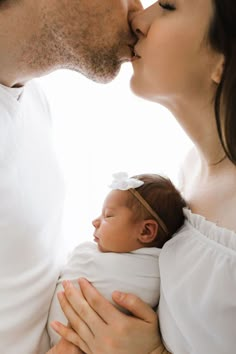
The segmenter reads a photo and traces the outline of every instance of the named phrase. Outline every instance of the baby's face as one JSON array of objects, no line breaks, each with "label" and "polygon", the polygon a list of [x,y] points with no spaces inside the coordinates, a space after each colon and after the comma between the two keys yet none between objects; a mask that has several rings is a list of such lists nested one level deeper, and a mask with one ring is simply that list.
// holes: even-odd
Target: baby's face
[{"label": "baby's face", "polygon": [[94,236],[94,241],[98,243],[99,249],[103,252],[129,252],[140,248],[139,236],[142,231],[142,221],[135,220],[132,210],[127,205],[127,200],[130,195],[129,191],[114,190],[109,193],[104,202],[101,215],[93,221],[93,226],[95,227]]}]

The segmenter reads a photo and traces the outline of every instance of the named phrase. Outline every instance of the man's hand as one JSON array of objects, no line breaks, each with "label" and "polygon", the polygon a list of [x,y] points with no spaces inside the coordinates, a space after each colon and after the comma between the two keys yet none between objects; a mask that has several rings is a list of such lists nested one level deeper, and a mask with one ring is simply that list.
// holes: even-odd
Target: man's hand
[{"label": "man's hand", "polygon": [[47,352],[46,354],[83,354],[83,352],[74,345],[73,344],[69,342],[64,339],[61,339],[58,343],[57,345],[56,345]]}]

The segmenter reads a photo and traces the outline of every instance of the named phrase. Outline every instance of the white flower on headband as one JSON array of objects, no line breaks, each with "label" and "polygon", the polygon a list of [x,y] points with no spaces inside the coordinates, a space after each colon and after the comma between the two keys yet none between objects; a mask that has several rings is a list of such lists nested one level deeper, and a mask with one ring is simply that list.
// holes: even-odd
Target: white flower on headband
[{"label": "white flower on headband", "polygon": [[113,180],[110,186],[109,187],[114,190],[128,190],[132,188],[137,188],[144,184],[144,182],[134,178],[129,178],[127,173],[125,172],[119,172],[112,175],[113,179]]}]

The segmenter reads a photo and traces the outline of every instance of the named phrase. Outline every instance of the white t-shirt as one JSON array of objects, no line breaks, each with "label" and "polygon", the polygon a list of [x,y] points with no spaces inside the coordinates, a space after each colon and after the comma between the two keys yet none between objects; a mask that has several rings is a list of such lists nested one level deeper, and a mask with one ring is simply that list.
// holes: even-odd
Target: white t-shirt
[{"label": "white t-shirt", "polygon": [[49,347],[48,335],[45,328],[50,303],[60,271],[62,258],[59,250],[61,246],[60,239],[60,226],[63,206],[64,192],[64,184],[59,171],[51,143],[51,124],[48,106],[44,96],[35,83],[30,81],[23,89],[12,90],[0,85],[0,354],[45,354]]},{"label": "white t-shirt", "polygon": [[49,313],[48,330],[51,340],[51,345],[54,345],[61,338],[50,328],[50,322],[54,320],[67,324],[67,321],[60,307],[56,294],[62,290],[62,280],[71,280],[74,285],[78,286],[77,279],[83,276],[92,283],[102,295],[112,302],[112,291],[118,290],[135,294],[141,298],[153,308],[157,306],[159,299],[160,290],[159,267],[158,262],[160,251],[158,248],[142,248],[133,252],[125,253],[100,252],[95,242],[86,242],[76,247],[62,273],[58,282]]},{"label": "white t-shirt", "polygon": [[236,233],[217,226],[199,215],[193,214],[189,210],[185,209],[186,222],[182,228],[173,238],[164,245],[159,259],[161,283],[161,292],[159,306],[159,313],[160,327],[164,342],[171,353],[178,354],[231,354],[236,353]]}]

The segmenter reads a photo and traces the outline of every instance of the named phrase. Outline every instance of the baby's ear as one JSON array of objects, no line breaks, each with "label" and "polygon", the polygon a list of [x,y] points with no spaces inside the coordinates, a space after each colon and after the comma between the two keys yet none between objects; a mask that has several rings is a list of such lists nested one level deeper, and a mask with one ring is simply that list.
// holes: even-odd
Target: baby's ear
[{"label": "baby's ear", "polygon": [[142,229],[138,238],[141,243],[151,243],[156,237],[158,229],[158,225],[156,221],[151,219],[147,220],[144,220],[143,222]]},{"label": "baby's ear", "polygon": [[224,67],[225,59],[223,54],[219,54],[218,57],[219,55],[218,61],[217,59],[216,65],[213,72],[212,73],[211,78],[214,83],[219,84],[221,81],[224,69]]}]

